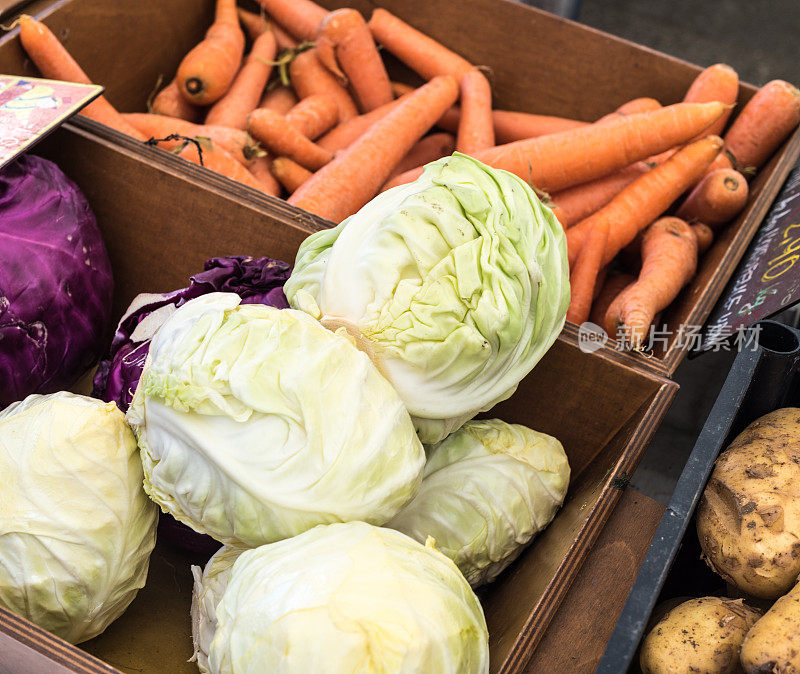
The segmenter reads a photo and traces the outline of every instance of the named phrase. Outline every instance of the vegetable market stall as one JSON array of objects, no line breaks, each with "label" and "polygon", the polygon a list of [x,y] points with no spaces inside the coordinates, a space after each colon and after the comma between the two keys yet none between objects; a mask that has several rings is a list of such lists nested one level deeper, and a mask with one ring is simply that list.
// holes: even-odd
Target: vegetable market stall
[{"label": "vegetable market stall", "polygon": [[[677,387],[660,376],[671,372],[683,356],[683,347],[673,341],[654,358],[618,353],[612,345],[584,354],[576,325],[570,325],[513,397],[494,408],[499,417],[557,435],[564,445],[574,474],[566,505],[554,522],[513,566],[481,594],[490,632],[492,671],[520,672],[554,615],[591,548]],[[240,250],[291,260],[306,235],[326,230],[332,223],[138,142],[96,122],[81,120],[65,128],[41,148],[83,188],[96,212],[109,249],[117,283],[113,313],[118,317],[137,293],[180,287],[205,258]],[[500,104],[591,121],[634,96],[652,94],[666,104],[678,100],[700,69],[510,3],[471,1],[468,12],[455,13],[450,3],[435,7],[390,2],[384,4],[442,42],[461,50],[472,62],[489,64],[493,72],[494,93]],[[123,59],[112,62],[100,55],[109,45],[84,39],[108,8],[97,0],[67,0],[42,15],[95,79],[106,84],[113,103],[128,100],[127,110],[144,108],[142,82],[172,69],[209,23],[211,6],[186,8],[193,18],[180,26],[171,25],[162,45],[156,37],[166,28],[156,5],[137,8],[125,30],[134,30]],[[186,564],[186,558],[173,559],[162,546],[154,556],[153,579],[131,610],[86,649],[122,669],[156,670],[174,659],[173,671],[181,671],[186,653],[156,647],[166,630],[187,645],[185,621],[188,577],[171,587],[168,569]],[[799,149],[800,139],[796,134],[758,175],[745,210],[716,243],[697,278],[665,316],[669,326],[699,322],[705,317]],[[100,666],[50,637],[32,631],[34,648],[52,659],[90,670]],[[0,42],[0,67],[30,73],[13,32]],[[550,67],[536,69],[519,62],[515,41],[506,39],[511,25],[526,25],[525,39],[535,36],[536,50],[521,50],[527,60]],[[159,622],[143,619],[153,613],[150,596],[161,598],[172,589],[171,612]],[[459,30],[475,29],[478,24],[490,26],[474,44],[460,46],[451,42]],[[582,47],[564,59],[555,49],[560,40],[577,41]],[[105,72],[135,58],[134,77]],[[393,74],[411,84],[415,77],[396,63],[389,63]],[[743,103],[755,94],[754,89],[742,84],[738,99]],[[119,42],[120,36],[107,31],[101,39]],[[9,619],[7,633],[25,629]],[[573,629],[565,612],[559,629]],[[594,52],[605,54],[605,59],[581,60]],[[578,583],[572,590],[579,598],[584,591]],[[605,396],[595,403],[598,384]],[[547,662],[547,649],[536,654]],[[590,556],[587,570],[597,569]]]}]

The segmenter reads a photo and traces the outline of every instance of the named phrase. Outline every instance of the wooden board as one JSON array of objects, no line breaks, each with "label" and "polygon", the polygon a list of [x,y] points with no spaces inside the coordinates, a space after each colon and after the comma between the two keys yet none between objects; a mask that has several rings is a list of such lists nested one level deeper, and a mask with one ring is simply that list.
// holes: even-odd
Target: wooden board
[{"label": "wooden board", "polygon": [[[679,101],[700,68],[683,61],[509,0],[322,0],[327,7],[355,6],[368,16],[374,7],[384,7],[474,62],[488,67],[497,107],[564,116],[591,121],[635,97],[651,96],[666,104]],[[43,17],[94,80],[106,86],[110,100],[123,111],[141,111],[158,81],[171,79],[183,55],[202,37],[213,13],[213,0],[170,0],[169,12],[181,21],[164,20],[163,3],[153,0],[121,4],[112,0],[52,0],[48,8],[46,0],[38,0],[28,8]],[[789,140],[752,184],[748,207],[718,240],[703,260],[694,280],[661,317],[671,336],[651,354],[631,354],[621,361],[670,375],[685,356],[687,344],[680,344],[676,334],[679,325],[702,325],[800,151],[800,131]],[[35,74],[13,31],[0,39],[0,72]],[[234,190],[246,203],[260,204],[263,198],[251,189]],[[754,87],[741,84],[738,110],[753,95]],[[412,82],[413,74],[393,65],[393,74]],[[154,150],[141,147],[140,156],[149,156]],[[321,227],[331,224],[307,215]],[[612,358],[615,345],[611,343],[605,349]],[[568,326],[567,331],[577,335],[577,326]]]},{"label": "wooden board", "polygon": [[[560,337],[515,394],[490,414],[551,433],[562,441],[572,466],[572,481],[565,505],[551,525],[497,581],[480,593],[489,626],[492,672],[519,673],[575,577],[621,493],[620,488],[632,471],[676,392],[677,385],[653,373],[644,372],[596,354],[583,354],[571,340]],[[85,130],[68,127],[57,132],[39,148],[42,155],[57,162],[86,193],[107,243],[115,274],[115,316],[119,316],[134,294],[163,291],[181,287],[207,256],[238,252],[292,259],[301,240],[314,229],[294,212],[241,202],[228,188],[227,181],[200,170],[184,172],[180,159],[161,151],[144,160],[124,143],[102,141]],[[188,643],[188,576],[191,559],[160,544],[154,554],[148,585],[131,607],[103,636],[76,649],[19,619],[0,614],[0,635],[23,638],[37,652],[78,672],[114,671],[155,673],[187,671]],[[110,670],[86,653],[93,653],[117,669]]]},{"label": "wooden board", "polygon": [[572,674],[592,674],[601,657],[664,511],[663,505],[630,488],[623,493],[617,507],[597,541],[525,669],[525,674],[540,674],[544,672],[568,672]]}]

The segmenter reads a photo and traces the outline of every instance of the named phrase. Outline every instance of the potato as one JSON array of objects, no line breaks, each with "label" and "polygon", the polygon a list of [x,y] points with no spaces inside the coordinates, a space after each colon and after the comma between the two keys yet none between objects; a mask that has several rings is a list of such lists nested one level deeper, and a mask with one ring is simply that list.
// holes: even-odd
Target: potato
[{"label": "potato", "polygon": [[783,408],[767,414],[748,426],[720,456],[700,501],[696,519],[698,535],[707,565],[744,593],[768,599],[774,599],[786,593],[800,573],[800,408]]},{"label": "potato", "polygon": [[748,674],[800,674],[800,582],[788,594],[777,600],[771,609],[751,628],[746,637],[741,650],[741,663]]},{"label": "potato", "polygon": [[705,597],[687,601],[672,609],[658,622],[644,639],[640,655],[640,663],[643,674],[682,674],[686,672],[705,672],[711,674],[727,674],[739,671],[739,655],[742,643],[748,631],[760,616],[760,612],[745,605],[742,601],[713,597]]}]

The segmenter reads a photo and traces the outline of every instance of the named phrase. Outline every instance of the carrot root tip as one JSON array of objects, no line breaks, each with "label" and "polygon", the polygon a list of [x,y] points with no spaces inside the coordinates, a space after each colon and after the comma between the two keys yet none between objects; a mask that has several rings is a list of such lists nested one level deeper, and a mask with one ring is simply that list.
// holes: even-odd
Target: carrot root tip
[{"label": "carrot root tip", "polygon": [[198,78],[188,78],[185,83],[186,90],[192,95],[196,95],[202,92],[204,88],[203,82]]}]

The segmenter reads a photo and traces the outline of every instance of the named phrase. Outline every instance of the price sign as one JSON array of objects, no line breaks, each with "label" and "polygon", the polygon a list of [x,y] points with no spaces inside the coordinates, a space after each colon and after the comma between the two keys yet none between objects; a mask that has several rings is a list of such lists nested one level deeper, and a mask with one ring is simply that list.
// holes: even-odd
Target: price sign
[{"label": "price sign", "polygon": [[796,167],[790,174],[725,290],[711,314],[707,323],[701,351],[705,351],[734,334],[759,320],[767,318],[800,301],[800,167]]},{"label": "price sign", "polygon": [[0,75],[0,168],[29,148],[102,93],[103,87],[99,86],[23,77]]}]

